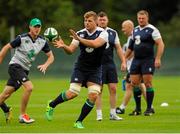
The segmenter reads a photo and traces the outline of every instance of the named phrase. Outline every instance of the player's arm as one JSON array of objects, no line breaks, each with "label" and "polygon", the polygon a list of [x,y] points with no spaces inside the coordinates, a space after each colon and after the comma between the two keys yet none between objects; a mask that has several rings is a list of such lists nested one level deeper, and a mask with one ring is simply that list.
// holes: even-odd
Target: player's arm
[{"label": "player's arm", "polygon": [[126,52],[125,53],[125,59],[129,59],[127,58],[131,56],[129,55],[131,55],[133,51],[132,50],[128,48]]},{"label": "player's arm", "polygon": [[134,48],[134,42],[132,38],[131,38],[129,42],[128,48],[126,52],[125,53],[125,58],[126,60],[130,58],[132,55],[134,56],[133,52]]},{"label": "player's arm", "polygon": [[7,44],[1,49],[0,54],[0,64],[1,64],[9,49],[13,48],[12,47],[10,43]]},{"label": "player's arm", "polygon": [[50,64],[52,64],[54,61],[54,56],[52,52],[53,51],[50,51],[46,53],[47,58],[48,57],[45,63],[41,65],[40,65],[37,67],[41,72],[45,74],[46,71]]},{"label": "player's arm", "polygon": [[76,34],[74,30],[70,29],[71,36],[76,40],[77,40],[83,44],[84,45],[88,47],[95,48],[97,48],[103,46],[107,41],[108,35],[106,31],[103,31],[100,35],[99,37],[94,40],[90,40],[82,38]]},{"label": "player's arm", "polygon": [[129,60],[134,57],[134,52],[133,52],[125,59]]},{"label": "player's arm", "polygon": [[161,58],[163,54],[164,50],[164,43],[162,39],[161,35],[158,29],[155,28],[152,34],[152,38],[154,39],[155,43],[157,46],[157,50],[155,59],[155,63],[154,63],[156,68],[159,68],[161,65]]},{"label": "player's arm", "polygon": [[125,56],[124,55],[120,44],[116,44],[115,46],[117,54],[122,63],[121,64],[121,69],[122,71],[126,71],[126,63]]},{"label": "player's arm", "polygon": [[155,67],[158,68],[161,66],[161,58],[163,54],[164,50],[164,43],[162,39],[163,38],[158,38],[160,39],[155,40],[155,44],[157,45],[157,51],[155,59]]},{"label": "player's arm", "polygon": [[69,46],[65,44],[63,40],[61,39],[59,40],[55,40],[55,42],[53,42],[54,46],[57,48],[63,48],[64,51],[68,54],[72,54],[77,48],[79,44],[79,41],[73,40],[72,41],[70,45]]},{"label": "player's arm", "polygon": [[38,69],[45,74],[46,71],[50,64],[52,64],[54,60],[54,56],[52,51],[50,50],[49,46],[50,45],[46,42],[43,48],[42,49],[43,53],[44,51],[47,57],[47,59],[44,64],[37,66]]}]

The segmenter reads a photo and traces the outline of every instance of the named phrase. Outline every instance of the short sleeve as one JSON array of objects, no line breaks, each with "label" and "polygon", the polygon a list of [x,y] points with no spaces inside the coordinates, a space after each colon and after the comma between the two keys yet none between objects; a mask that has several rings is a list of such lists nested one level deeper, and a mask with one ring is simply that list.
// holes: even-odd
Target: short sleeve
[{"label": "short sleeve", "polygon": [[104,41],[108,42],[108,34],[106,30],[104,30],[100,33],[99,37],[103,39]]},{"label": "short sleeve", "polygon": [[42,51],[44,51],[46,53],[50,52],[51,49],[50,48],[47,42],[47,40],[43,48],[42,47]]},{"label": "short sleeve", "polygon": [[156,27],[152,33],[153,40],[155,40],[161,38],[161,35],[158,29]]},{"label": "short sleeve", "polygon": [[131,38],[130,37],[129,44],[128,48],[133,51],[134,49],[134,40]]},{"label": "short sleeve", "polygon": [[11,41],[10,44],[12,47],[12,48],[16,48],[16,47],[20,46],[21,42],[21,36],[19,34],[14,41],[13,39],[12,43]]},{"label": "short sleeve", "polygon": [[116,31],[115,41],[115,45],[116,45],[120,44],[120,40],[117,32]]}]

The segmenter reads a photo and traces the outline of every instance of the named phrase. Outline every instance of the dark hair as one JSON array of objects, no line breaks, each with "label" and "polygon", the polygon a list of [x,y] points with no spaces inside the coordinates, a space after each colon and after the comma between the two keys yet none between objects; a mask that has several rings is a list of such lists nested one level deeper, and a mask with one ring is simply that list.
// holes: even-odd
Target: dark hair
[{"label": "dark hair", "polygon": [[107,18],[107,14],[104,12],[102,11],[98,13],[98,17],[102,17],[106,16]]}]

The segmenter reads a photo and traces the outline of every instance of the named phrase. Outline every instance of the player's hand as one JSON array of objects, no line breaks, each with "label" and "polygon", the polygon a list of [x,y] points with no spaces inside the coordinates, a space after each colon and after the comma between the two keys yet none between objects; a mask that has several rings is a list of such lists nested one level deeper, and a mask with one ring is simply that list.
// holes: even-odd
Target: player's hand
[{"label": "player's hand", "polygon": [[154,62],[155,65],[155,68],[160,68],[161,64],[161,60],[156,58],[155,60],[155,64]]},{"label": "player's hand", "polygon": [[125,72],[127,68],[126,62],[125,62],[121,64],[121,71]]},{"label": "player's hand", "polygon": [[76,40],[79,40],[79,37],[73,29],[71,29],[69,30],[71,34],[70,37],[71,37]]},{"label": "player's hand", "polygon": [[63,48],[64,46],[65,45],[63,40],[61,39],[57,40],[56,39],[53,43],[54,47],[59,48]]},{"label": "player's hand", "polygon": [[44,63],[43,65],[39,65],[37,68],[44,74],[46,73],[47,67]]}]

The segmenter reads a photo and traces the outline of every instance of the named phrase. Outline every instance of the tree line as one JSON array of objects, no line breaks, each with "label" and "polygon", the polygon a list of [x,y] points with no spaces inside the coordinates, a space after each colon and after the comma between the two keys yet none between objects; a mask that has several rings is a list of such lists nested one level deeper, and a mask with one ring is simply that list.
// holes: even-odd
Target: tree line
[{"label": "tree line", "polygon": [[87,11],[92,10],[96,12],[105,11],[108,15],[110,19],[110,27],[115,28],[120,34],[121,41],[125,41],[125,37],[121,33],[120,29],[122,21],[126,19],[130,19],[134,21],[137,26],[136,15],[136,11],[143,9],[147,10],[150,14],[150,23],[156,26],[160,30],[166,45],[167,46],[177,46],[180,41],[180,1],[176,0],[141,0],[95,0],[52,0],[54,1],[46,0],[7,0],[1,0],[0,3],[0,44],[3,45],[10,41],[10,36],[9,31],[10,27],[15,27],[15,35],[28,31],[28,25],[31,18],[37,17],[41,19],[43,24],[42,33],[48,27],[55,27],[63,38],[68,41],[69,37],[68,29],[72,28],[76,30],[83,28],[83,14]]}]

